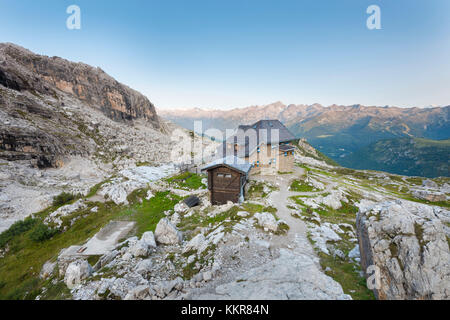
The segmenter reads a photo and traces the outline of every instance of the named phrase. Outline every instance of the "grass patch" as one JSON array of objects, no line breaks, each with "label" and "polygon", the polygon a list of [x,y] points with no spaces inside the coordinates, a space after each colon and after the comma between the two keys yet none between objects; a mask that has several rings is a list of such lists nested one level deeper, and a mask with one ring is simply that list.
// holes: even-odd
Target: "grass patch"
[{"label": "grass patch", "polygon": [[171,177],[165,180],[171,185],[173,185],[178,188],[186,190],[191,190],[204,189],[207,187],[201,182],[205,175],[200,175],[188,172],[185,172],[178,175]]},{"label": "grass patch", "polygon": [[8,243],[11,240],[15,237],[19,236],[24,233],[28,231],[34,227],[38,221],[37,220],[30,217],[29,217],[24,220],[15,222],[11,227],[0,234],[0,248],[4,248]]},{"label": "grass patch", "polygon": [[422,185],[423,181],[423,178],[417,177],[409,177],[411,178],[406,178],[406,181],[411,184],[418,185]]},{"label": "grass patch", "polygon": [[290,188],[290,190],[296,192],[312,192],[319,191],[313,187],[307,184],[300,180],[295,180],[291,183]]},{"label": "grass patch", "polygon": [[[8,243],[9,250],[1,260],[0,269],[0,278],[2,282],[0,289],[0,299],[33,299],[42,293],[42,289],[47,283],[38,277],[43,264],[49,260],[55,260],[62,249],[74,245],[81,245],[95,234],[112,220],[137,221],[137,232],[140,236],[144,231],[154,230],[161,217],[165,217],[164,211],[173,209],[174,206],[181,198],[168,192],[158,192],[152,199],[139,201],[146,194],[147,190],[141,189],[128,196],[129,206],[117,205],[110,201],[105,203],[97,202],[89,202],[88,207],[77,212],[68,217],[63,217],[63,225],[69,225],[70,220],[77,217],[67,231],[55,234],[49,238],[47,230],[42,229],[43,236],[38,237],[39,242],[33,241],[32,235],[48,214],[57,208],[52,207],[35,214],[35,219],[31,220],[26,219],[22,222],[15,224],[0,236],[4,243]],[[45,293],[48,297],[63,298],[67,292],[55,288],[55,292],[49,292]],[[94,206],[98,206],[98,210],[95,214],[89,210]]]},{"label": "grass patch", "polygon": [[64,192],[61,193],[53,198],[53,206],[57,207],[62,206],[68,204],[74,200],[80,197],[79,195],[75,195],[70,193]]},{"label": "grass patch", "polygon": [[[179,196],[172,194],[168,191],[158,192],[153,197],[148,200],[144,199],[148,190],[142,189],[135,191],[128,197],[129,202],[131,200],[137,203],[129,208],[122,211],[121,216],[123,218],[136,221],[137,225],[137,235],[140,236],[147,231],[154,231],[159,220],[166,216],[164,212],[173,208],[182,198]],[[138,203],[137,198],[143,198],[142,203]]]},{"label": "grass patch", "polygon": [[151,166],[151,163],[147,161],[142,161],[144,162],[139,161],[137,163],[136,161],[136,166],[138,167],[147,166]]},{"label": "grass patch", "polygon": [[58,230],[49,228],[48,226],[43,223],[43,222],[39,221],[35,227],[34,227],[30,233],[30,239],[35,242],[43,242],[50,239],[56,234],[58,233]]},{"label": "grass patch", "polygon": [[[326,271],[325,273],[336,281],[342,286],[344,293],[349,294],[354,300],[375,300],[375,297],[372,291],[367,288],[365,278],[360,276],[357,270],[358,267],[355,263],[340,259],[320,252],[319,255],[321,265],[324,270],[328,267],[331,271]],[[346,254],[348,253],[343,250]]]},{"label": "grass patch", "polygon": [[266,198],[269,194],[271,192],[277,189],[275,187],[267,184],[263,182],[258,182],[254,181],[256,182],[252,182],[249,188],[247,193],[249,198],[251,199]]}]

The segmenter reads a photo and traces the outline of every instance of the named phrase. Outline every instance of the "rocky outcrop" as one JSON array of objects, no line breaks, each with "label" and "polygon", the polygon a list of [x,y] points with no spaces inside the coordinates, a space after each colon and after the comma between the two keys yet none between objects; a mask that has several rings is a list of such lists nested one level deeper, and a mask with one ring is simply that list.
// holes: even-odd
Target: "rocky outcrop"
[{"label": "rocky outcrop", "polygon": [[54,274],[56,266],[56,262],[53,262],[47,261],[43,266],[39,276],[40,276],[40,278],[45,280],[46,279],[50,277]]},{"label": "rocky outcrop", "polygon": [[[81,63],[74,63],[60,58],[37,55],[21,47],[3,42],[0,46],[0,158],[10,161],[20,161],[38,168],[61,167],[73,156],[102,158],[102,160],[116,159],[125,155],[144,162],[157,157],[152,155],[147,148],[167,140],[166,134],[170,129],[159,120],[154,107],[146,97],[134,90],[118,82],[101,70]],[[149,155],[139,159],[141,153]]]},{"label": "rocky outcrop", "polygon": [[0,84],[8,88],[18,91],[27,91],[44,95],[57,96],[61,92],[74,96],[94,108],[100,109],[105,115],[117,121],[130,120],[142,118],[152,123],[154,127],[159,128],[160,124],[153,104],[144,96],[138,92],[118,82],[99,68],[95,68],[82,63],[76,63],[57,57],[49,57],[35,54],[19,46],[3,42],[0,46]]},{"label": "rocky outcrop", "polygon": [[181,234],[176,228],[167,218],[162,218],[159,222],[156,227],[155,232],[155,237],[157,242],[162,244],[171,245],[177,244],[182,241],[182,236]]},{"label": "rocky outcrop", "polygon": [[151,250],[152,250],[157,247],[155,239],[153,232],[149,231],[144,233],[139,241],[137,241],[134,245],[130,247],[129,252],[132,256],[137,257],[147,257]]},{"label": "rocky outcrop", "polygon": [[71,289],[77,285],[78,285],[84,280],[88,278],[92,273],[92,268],[86,260],[78,260],[69,264],[66,271],[64,280],[68,288]]},{"label": "rocky outcrop", "polygon": [[261,213],[257,213],[253,216],[258,220],[258,225],[266,230],[271,230],[269,231],[276,232],[278,229],[278,224],[275,218],[271,213],[263,212]]},{"label": "rocky outcrop", "polygon": [[398,200],[385,202],[363,208],[362,207],[357,215],[357,231],[359,242],[362,269],[368,272],[367,276],[372,276],[375,269],[380,271],[375,275],[373,292],[378,299],[450,299],[450,256],[449,247],[443,225],[439,217],[444,209],[405,201]]},{"label": "rocky outcrop", "polygon": [[280,257],[260,266],[252,269],[240,275],[238,280],[220,285],[215,288],[215,293],[211,293],[202,295],[196,298],[213,300],[218,299],[241,300],[301,300],[305,299],[314,300],[351,300],[350,296],[344,293],[341,286],[331,278],[327,276],[317,268],[316,261],[310,255],[296,255],[291,251],[284,249],[280,249]]},{"label": "rocky outcrop", "polygon": [[419,199],[426,200],[426,201],[435,202],[446,201],[447,197],[446,194],[445,194],[441,192],[435,192],[427,190],[417,190],[413,192],[413,196]]},{"label": "rocky outcrop", "polygon": [[204,235],[200,233],[193,238],[187,243],[183,249],[183,254],[191,251],[195,251],[199,253],[201,253],[208,247],[208,243]]},{"label": "rocky outcrop", "polygon": [[79,135],[73,132],[74,127],[77,128],[72,121],[59,112],[52,110],[51,106],[40,103],[35,99],[25,95],[16,95],[12,92],[0,88],[0,157],[9,161],[24,160],[28,160],[35,166],[41,168],[60,166],[65,155],[82,156],[89,155],[93,149],[93,142],[88,139],[84,139]]}]

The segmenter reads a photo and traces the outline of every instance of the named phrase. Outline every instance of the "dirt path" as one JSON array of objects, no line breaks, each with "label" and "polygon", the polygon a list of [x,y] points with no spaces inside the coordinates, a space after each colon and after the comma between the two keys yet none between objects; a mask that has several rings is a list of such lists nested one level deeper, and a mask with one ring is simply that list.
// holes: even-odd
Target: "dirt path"
[{"label": "dirt path", "polygon": [[[273,255],[273,259],[256,267],[246,270],[235,270],[234,277],[226,282],[211,284],[212,288],[201,294],[194,294],[192,298],[197,299],[227,299],[238,300],[267,299],[285,300],[290,299],[351,299],[348,295],[344,294],[341,286],[330,277],[324,274],[320,265],[319,260],[312,246],[307,238],[307,228],[302,219],[291,217],[291,210],[287,208],[289,197],[303,193],[288,191],[290,182],[305,175],[303,168],[296,167],[293,174],[286,175],[253,177],[257,180],[269,182],[277,186],[279,190],[271,192],[268,199],[271,205],[277,208],[277,216],[288,224],[290,228],[287,234],[272,237],[270,241],[269,252],[279,252]],[[313,194],[319,194],[326,191],[321,191]]]},{"label": "dirt path", "polygon": [[274,235],[271,242],[271,249],[277,249],[284,248],[296,250],[298,253],[305,254],[316,257],[314,250],[307,239],[307,228],[303,220],[296,218],[291,215],[291,210],[287,207],[290,203],[289,199],[291,196],[302,195],[317,195],[327,191],[323,190],[316,192],[295,192],[289,190],[289,186],[294,179],[298,179],[304,177],[305,173],[305,169],[295,166],[292,174],[279,175],[273,176],[260,176],[256,178],[257,180],[269,182],[280,188],[276,191],[271,192],[268,198],[268,202],[277,209],[277,216],[288,224],[289,230],[287,234],[283,235]]}]

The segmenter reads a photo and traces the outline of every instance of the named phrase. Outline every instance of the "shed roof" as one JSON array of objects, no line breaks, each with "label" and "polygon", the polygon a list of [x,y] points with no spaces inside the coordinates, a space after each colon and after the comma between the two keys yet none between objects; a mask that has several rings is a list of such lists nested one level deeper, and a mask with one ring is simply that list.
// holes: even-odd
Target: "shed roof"
[{"label": "shed roof", "polygon": [[222,158],[211,162],[204,167],[203,166],[202,171],[208,170],[218,166],[226,166],[230,168],[234,169],[244,174],[248,174],[251,168],[251,164],[247,162],[242,159],[235,156],[229,156]]}]

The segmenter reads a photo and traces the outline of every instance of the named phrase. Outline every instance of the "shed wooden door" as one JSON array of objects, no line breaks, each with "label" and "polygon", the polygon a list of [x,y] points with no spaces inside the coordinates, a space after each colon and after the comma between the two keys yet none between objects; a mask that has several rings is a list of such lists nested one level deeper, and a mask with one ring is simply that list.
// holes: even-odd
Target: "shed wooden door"
[{"label": "shed wooden door", "polygon": [[218,191],[214,190],[213,192],[212,190],[211,198],[212,204],[216,205],[225,204],[229,201],[236,203],[239,201],[239,193],[233,192],[228,192]]}]

